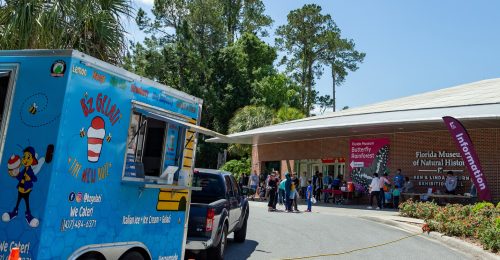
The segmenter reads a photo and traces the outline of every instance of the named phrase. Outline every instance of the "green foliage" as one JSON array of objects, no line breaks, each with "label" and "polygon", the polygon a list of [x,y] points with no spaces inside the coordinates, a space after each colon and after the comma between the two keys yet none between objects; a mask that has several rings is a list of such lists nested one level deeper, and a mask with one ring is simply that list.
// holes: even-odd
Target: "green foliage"
[{"label": "green foliage", "polygon": [[282,123],[288,121],[300,119],[304,118],[306,116],[299,109],[291,107],[284,106],[277,110],[273,120],[274,125],[275,124]]},{"label": "green foliage", "polygon": [[327,32],[324,37],[325,45],[325,50],[320,53],[321,61],[331,67],[332,85],[333,94],[332,99],[332,103],[333,111],[335,111],[336,105],[336,101],[335,90],[336,86],[340,85],[344,82],[347,75],[348,75],[348,71],[356,71],[358,68],[358,63],[362,63],[366,54],[355,50],[355,42],[351,39],[342,39],[340,33],[340,28],[336,30]]},{"label": "green foliage", "polygon": [[322,10],[320,6],[313,4],[305,4],[302,8],[291,11],[287,17],[287,24],[279,27],[276,32],[277,37],[276,41],[278,48],[286,52],[288,56],[284,57],[281,64],[286,64],[288,72],[295,76],[301,87],[301,104],[306,114],[309,115],[316,97],[317,92],[314,91],[314,79],[321,74],[321,66],[319,63],[321,53],[324,49],[324,38],[327,32],[336,31],[337,28],[330,15],[325,15],[321,14]]},{"label": "green foliage", "polygon": [[[267,35],[268,26],[272,23],[272,19],[265,14],[265,7],[262,0],[155,0],[150,18],[144,10],[138,10],[136,20],[138,27],[149,35],[143,43],[132,43],[124,63],[126,68],[144,76],[203,99],[204,100],[201,125],[222,133],[232,133],[267,125],[276,122],[280,122],[303,117],[294,108],[301,110],[303,114],[309,115],[318,94],[313,88],[315,78],[321,74],[323,66],[321,52],[325,50],[327,42],[324,37],[328,31],[338,31],[330,15],[321,15],[321,7],[314,5],[307,5],[300,9],[292,11],[288,16],[289,23],[280,27],[278,31],[277,47],[271,47],[258,37]],[[201,137],[197,149],[196,167],[210,167],[217,161],[217,154],[227,146],[223,144],[206,144]],[[242,120],[230,121],[240,109],[251,105],[258,107],[267,107],[273,112],[250,117],[248,123]],[[287,74],[279,73],[275,63],[277,56],[277,48],[287,51],[288,57],[283,61],[287,66]],[[232,156],[250,156],[251,146],[233,145],[228,148]],[[276,118],[274,113],[283,107],[287,107],[286,112],[281,111]]]},{"label": "green foliage", "polygon": [[256,105],[261,106],[261,105],[269,107],[273,109],[279,109],[280,107],[285,105],[296,108],[301,108],[300,103],[300,87],[292,80],[282,73],[277,73],[269,76],[263,77],[260,81],[256,81],[253,85],[254,94],[251,102]]},{"label": "green foliage", "polygon": [[494,252],[500,250],[500,209],[493,206],[493,204],[486,202],[481,202],[474,205],[469,205],[449,204],[443,207],[438,206],[434,203],[424,202],[415,202],[411,200],[404,202],[399,206],[401,215],[405,216],[424,219],[428,223],[431,230],[439,232],[450,236],[471,237],[478,239],[485,249],[491,250]]},{"label": "green foliage", "polygon": [[132,10],[131,2],[127,0],[99,0],[71,1],[57,0],[53,1],[35,0],[10,0],[0,4],[0,49],[76,49],[106,61],[119,64],[123,56],[125,48],[125,30],[121,20],[129,18]]},{"label": "green foliage", "polygon": [[249,174],[251,171],[251,159],[249,158],[243,158],[240,160],[231,160],[226,162],[221,168],[221,170],[227,171],[229,172],[238,179],[243,175],[241,174]]},{"label": "green foliage", "polygon": [[485,208],[493,208],[494,206],[495,205],[489,202],[479,202],[474,205],[473,209],[472,209],[474,213],[476,213],[484,209]]}]

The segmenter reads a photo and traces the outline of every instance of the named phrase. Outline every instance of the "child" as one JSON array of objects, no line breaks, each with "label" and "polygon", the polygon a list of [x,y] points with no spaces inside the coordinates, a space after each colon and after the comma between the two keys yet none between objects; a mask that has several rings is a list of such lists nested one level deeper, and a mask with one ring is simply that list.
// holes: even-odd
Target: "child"
[{"label": "child", "polygon": [[399,198],[400,194],[399,185],[396,185],[392,193],[393,196],[393,200],[394,206],[397,210],[398,208],[399,202]]},{"label": "child", "polygon": [[308,204],[306,212],[311,212],[312,203],[311,201],[313,189],[312,185],[312,181],[310,180],[308,180],[308,184],[309,184],[306,191],[307,206]]}]

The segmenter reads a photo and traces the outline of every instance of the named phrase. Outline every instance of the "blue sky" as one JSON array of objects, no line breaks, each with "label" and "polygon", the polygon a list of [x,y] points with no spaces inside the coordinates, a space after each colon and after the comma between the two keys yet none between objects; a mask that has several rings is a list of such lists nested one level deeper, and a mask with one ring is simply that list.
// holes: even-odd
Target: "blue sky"
[{"label": "blue sky", "polygon": [[[330,14],[342,31],[343,37],[353,39],[358,50],[365,52],[367,55],[359,70],[349,75],[343,85],[337,88],[337,109],[345,106],[356,107],[396,98],[485,79],[499,77],[500,73],[500,1],[488,0],[469,1],[459,0],[418,0],[401,1],[395,0],[380,1],[366,0],[327,0],[323,1],[281,0],[264,0],[266,7],[266,13],[272,17],[274,24],[269,30],[272,36],[264,40],[274,45],[274,31],[278,26],[286,23],[286,17],[290,10],[297,9],[308,3],[314,3],[322,6],[324,14]],[[316,80],[316,89],[322,94],[331,94],[331,78],[327,67],[322,78]],[[138,31],[136,26],[131,21],[130,38],[136,41],[142,40],[145,36]],[[154,0],[136,0],[136,5],[149,10]]]}]

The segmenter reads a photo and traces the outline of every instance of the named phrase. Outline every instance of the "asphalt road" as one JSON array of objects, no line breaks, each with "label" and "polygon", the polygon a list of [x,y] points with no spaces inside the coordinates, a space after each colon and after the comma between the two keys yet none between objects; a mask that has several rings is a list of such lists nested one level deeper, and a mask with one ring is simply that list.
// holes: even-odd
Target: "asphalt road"
[{"label": "asphalt road", "polygon": [[[247,238],[246,242],[241,244],[236,243],[230,239],[226,251],[226,259],[282,259],[321,255],[325,256],[307,259],[431,259],[443,260],[448,259],[471,259],[471,257],[420,235],[394,241],[412,235],[408,232],[354,216],[348,216],[349,210],[343,210],[331,208],[323,211],[319,207],[311,213],[304,212],[300,213],[268,212],[264,205],[252,201],[250,211]],[[332,255],[357,249],[362,249],[360,250],[344,254]],[[388,243],[388,244],[371,248],[367,247]]]}]

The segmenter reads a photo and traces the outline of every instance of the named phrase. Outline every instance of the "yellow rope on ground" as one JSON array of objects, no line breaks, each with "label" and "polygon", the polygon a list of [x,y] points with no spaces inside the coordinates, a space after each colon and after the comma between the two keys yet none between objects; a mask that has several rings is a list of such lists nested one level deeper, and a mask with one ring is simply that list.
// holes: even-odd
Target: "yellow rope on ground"
[{"label": "yellow rope on ground", "polygon": [[387,242],[380,244],[375,245],[361,248],[355,249],[348,251],[337,253],[325,254],[309,256],[298,257],[286,258],[282,258],[282,260],[291,260],[304,259],[321,257],[332,256],[336,256],[353,253],[354,252],[378,247],[386,245],[393,243],[422,234],[423,233],[416,233],[398,239]]}]

